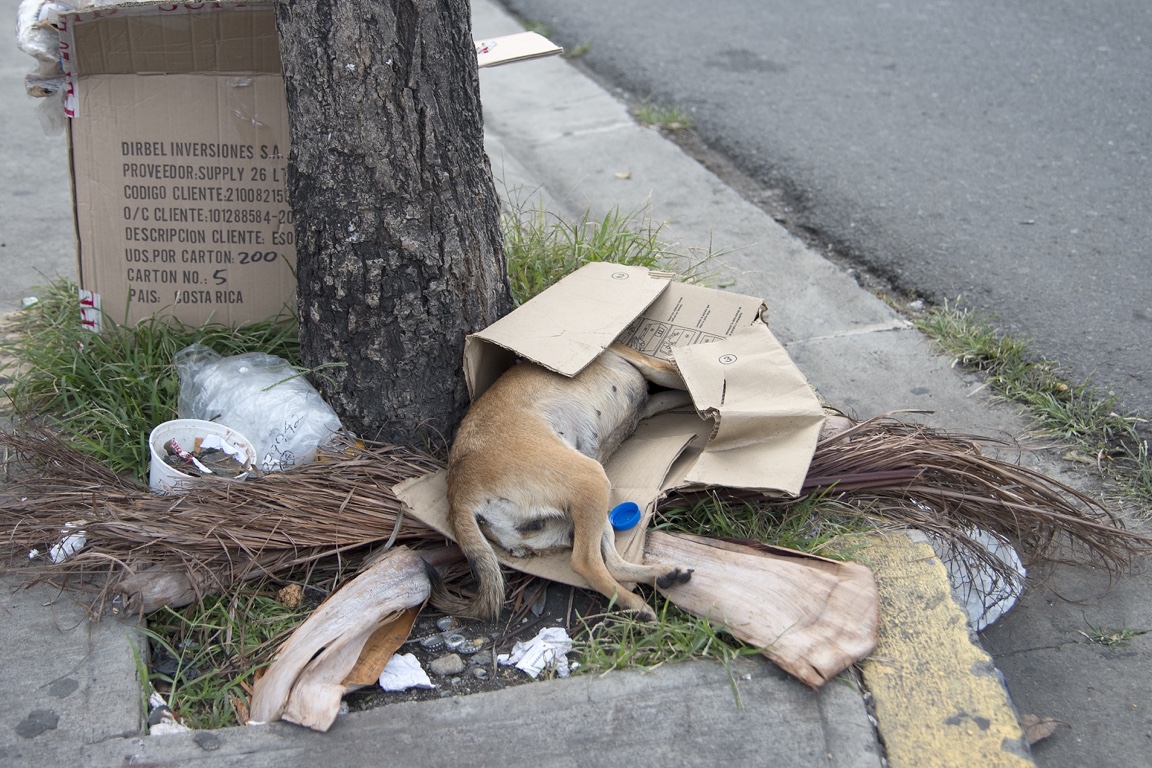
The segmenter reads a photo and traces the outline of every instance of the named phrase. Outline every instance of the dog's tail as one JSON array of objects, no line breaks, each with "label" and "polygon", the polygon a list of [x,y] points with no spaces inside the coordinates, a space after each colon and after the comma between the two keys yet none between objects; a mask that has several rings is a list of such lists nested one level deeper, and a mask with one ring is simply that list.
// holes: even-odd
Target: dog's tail
[{"label": "dog's tail", "polygon": [[435,569],[429,568],[429,576],[432,583],[431,602],[437,609],[454,616],[488,620],[496,618],[502,609],[505,596],[505,583],[500,563],[492,546],[480,530],[474,514],[469,509],[450,516],[457,543],[468,561],[476,583],[476,593],[474,598],[467,600],[449,591]]}]

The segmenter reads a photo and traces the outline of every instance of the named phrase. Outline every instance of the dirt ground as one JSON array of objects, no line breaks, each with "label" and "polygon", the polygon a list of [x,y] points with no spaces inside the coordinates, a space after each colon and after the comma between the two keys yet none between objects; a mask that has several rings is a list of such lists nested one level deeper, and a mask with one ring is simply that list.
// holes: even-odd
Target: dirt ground
[{"label": "dirt ground", "polygon": [[[486,622],[448,617],[428,608],[417,620],[408,641],[397,653],[415,655],[436,688],[430,689],[415,688],[400,692],[387,692],[373,686],[347,695],[345,699],[351,711],[358,711],[400,702],[429,700],[496,690],[537,681],[513,666],[503,666],[497,663],[497,655],[509,653],[517,641],[528,641],[546,627],[564,627],[572,638],[584,630],[586,620],[591,623],[607,609],[606,602],[597,594],[556,583],[537,579],[523,591],[532,604],[506,610],[497,621]],[[463,662],[463,670],[439,676],[432,670],[433,662],[455,652]],[[444,635],[463,635],[463,651],[455,651],[446,644]],[[554,674],[545,669],[537,679],[547,679]],[[569,661],[578,661],[576,654],[569,654]]]}]

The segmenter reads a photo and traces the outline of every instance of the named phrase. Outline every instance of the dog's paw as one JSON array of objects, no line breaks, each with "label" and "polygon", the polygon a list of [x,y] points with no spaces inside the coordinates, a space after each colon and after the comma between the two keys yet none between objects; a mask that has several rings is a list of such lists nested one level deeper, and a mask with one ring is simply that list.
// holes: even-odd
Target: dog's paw
[{"label": "dog's paw", "polygon": [[628,609],[624,612],[637,621],[646,622],[655,622],[657,619],[656,615],[649,607],[645,606],[643,609]]},{"label": "dog's paw", "polygon": [[675,569],[657,578],[655,583],[662,589],[666,589],[678,584],[683,584],[689,581],[694,569],[685,569],[675,568]]}]

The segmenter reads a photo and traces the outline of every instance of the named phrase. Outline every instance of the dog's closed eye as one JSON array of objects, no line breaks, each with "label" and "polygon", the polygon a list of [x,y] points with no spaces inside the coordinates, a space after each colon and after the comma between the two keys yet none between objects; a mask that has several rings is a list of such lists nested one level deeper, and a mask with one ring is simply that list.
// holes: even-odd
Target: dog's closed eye
[{"label": "dog's closed eye", "polygon": [[539,518],[523,523],[517,526],[517,532],[522,535],[524,535],[542,530],[545,525],[545,520]]}]

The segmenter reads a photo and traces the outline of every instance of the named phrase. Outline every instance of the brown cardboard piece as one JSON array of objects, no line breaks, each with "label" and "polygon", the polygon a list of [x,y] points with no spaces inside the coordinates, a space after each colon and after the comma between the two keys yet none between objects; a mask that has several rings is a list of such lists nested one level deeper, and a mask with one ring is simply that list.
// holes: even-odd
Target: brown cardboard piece
[{"label": "brown cardboard piece", "polygon": [[[152,316],[172,317],[191,325],[210,321],[239,324],[262,321],[295,308],[295,230],[286,186],[289,128],[273,2],[223,2],[215,3],[129,3],[61,14],[61,56],[66,78],[64,107],[67,114],[83,323],[98,330],[102,310],[115,321],[134,323]],[[478,42],[478,65],[487,66],[557,53],[562,50],[536,33],[525,33]]]},{"label": "brown cardboard piece", "polygon": [[[644,532],[658,499],[673,489],[718,486],[757,490],[776,495],[795,496],[800,492],[825,417],[818,399],[764,322],[761,299],[674,282],[670,275],[607,263],[590,263],[467,341],[464,366],[473,397],[478,397],[519,355],[571,377],[617,340],[653,355],[674,361],[683,372],[699,414],[665,413],[644,422],[605,465],[613,487],[611,504],[635,501],[645,513],[639,526],[617,536],[617,549],[627,558],[639,563],[644,552]],[[445,473],[438,473],[401,484],[394,490],[415,517],[448,536]],[[518,559],[498,553],[504,563],[519,570],[577,586],[588,586],[569,568],[567,555]]]}]

